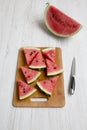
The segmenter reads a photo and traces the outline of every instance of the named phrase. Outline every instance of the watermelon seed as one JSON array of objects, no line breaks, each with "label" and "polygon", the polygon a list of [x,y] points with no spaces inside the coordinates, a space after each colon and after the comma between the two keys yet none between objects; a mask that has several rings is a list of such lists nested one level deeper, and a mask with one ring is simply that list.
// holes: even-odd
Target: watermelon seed
[{"label": "watermelon seed", "polygon": [[44,84],[46,84],[46,81],[44,81]]},{"label": "watermelon seed", "polygon": [[38,60],[35,61],[38,62]]},{"label": "watermelon seed", "polygon": [[25,88],[23,88],[23,93],[25,93]]},{"label": "watermelon seed", "polygon": [[25,70],[25,75],[27,73]]},{"label": "watermelon seed", "polygon": [[52,14],[52,17],[55,17],[55,14]]},{"label": "watermelon seed", "polygon": [[56,66],[54,66],[54,69],[56,69]]},{"label": "watermelon seed", "polygon": [[29,78],[30,78],[30,76],[26,77]]},{"label": "watermelon seed", "polygon": [[29,55],[31,56],[33,53],[32,51]]},{"label": "watermelon seed", "polygon": [[52,79],[51,82],[53,82]]},{"label": "watermelon seed", "polygon": [[73,24],[73,28],[76,28],[75,24],[74,26]]}]

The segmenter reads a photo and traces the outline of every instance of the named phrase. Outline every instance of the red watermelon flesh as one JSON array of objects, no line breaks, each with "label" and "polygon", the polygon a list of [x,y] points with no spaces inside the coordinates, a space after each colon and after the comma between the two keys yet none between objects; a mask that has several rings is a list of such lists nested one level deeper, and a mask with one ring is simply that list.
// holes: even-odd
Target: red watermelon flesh
[{"label": "red watermelon flesh", "polygon": [[43,57],[41,52],[39,52],[36,56],[31,63],[29,67],[35,69],[47,68],[46,67],[46,65]]},{"label": "red watermelon flesh", "polygon": [[55,87],[58,80],[59,76],[55,76],[51,78],[48,79],[50,80],[53,87]]},{"label": "red watermelon flesh", "polygon": [[49,95],[51,95],[53,90],[53,87],[50,80],[46,79],[48,80],[44,80],[37,82],[38,87],[45,93]]},{"label": "red watermelon flesh", "polygon": [[26,60],[28,66],[32,61],[36,55],[37,55],[40,50],[41,49],[37,48],[30,47],[28,48],[24,48],[24,53]]},{"label": "red watermelon flesh", "polygon": [[54,62],[55,62],[55,48],[45,48],[47,49],[43,49],[42,51],[45,57],[49,59]]},{"label": "red watermelon flesh", "polygon": [[46,59],[47,71],[47,76],[51,76],[59,74],[63,72],[63,69],[57,65],[57,64],[53,62],[48,59]]},{"label": "red watermelon flesh", "polygon": [[68,16],[64,13],[55,7],[49,4],[48,4],[45,11],[45,23],[48,29],[54,34],[58,36],[65,37],[71,36],[72,35],[79,31],[81,29],[82,25],[78,22],[72,18]]},{"label": "red watermelon flesh", "polygon": [[18,80],[17,83],[18,83],[19,95],[19,99],[21,100],[26,98],[30,96],[37,91],[36,90],[36,89],[30,85],[28,85],[24,82],[20,80]]},{"label": "red watermelon flesh", "polygon": [[34,70],[24,67],[21,67],[21,69],[26,80],[26,81],[28,84],[33,82],[40,76],[41,72]]}]

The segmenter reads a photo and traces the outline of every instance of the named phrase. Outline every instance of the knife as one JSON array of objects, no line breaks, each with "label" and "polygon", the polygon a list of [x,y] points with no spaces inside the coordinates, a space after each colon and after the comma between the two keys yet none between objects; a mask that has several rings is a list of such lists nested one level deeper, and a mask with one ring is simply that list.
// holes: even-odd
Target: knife
[{"label": "knife", "polygon": [[70,94],[73,95],[75,91],[75,82],[76,70],[76,60],[74,56],[72,63],[71,72],[71,79],[70,90]]}]

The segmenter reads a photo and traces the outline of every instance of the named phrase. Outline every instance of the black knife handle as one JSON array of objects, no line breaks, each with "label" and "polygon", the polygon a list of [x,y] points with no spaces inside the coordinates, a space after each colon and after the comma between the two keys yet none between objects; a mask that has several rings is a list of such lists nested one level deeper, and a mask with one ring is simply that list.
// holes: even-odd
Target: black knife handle
[{"label": "black knife handle", "polygon": [[70,94],[74,94],[75,88],[75,77],[73,75],[71,78],[71,83],[70,90]]}]

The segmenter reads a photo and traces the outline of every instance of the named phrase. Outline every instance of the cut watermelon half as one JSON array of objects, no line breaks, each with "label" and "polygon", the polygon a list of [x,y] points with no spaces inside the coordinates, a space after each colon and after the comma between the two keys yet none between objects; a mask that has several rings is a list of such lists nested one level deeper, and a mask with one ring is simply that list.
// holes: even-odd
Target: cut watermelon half
[{"label": "cut watermelon half", "polygon": [[57,64],[53,62],[48,59],[46,59],[47,71],[47,76],[53,76],[59,74],[63,72],[63,69],[57,65]]},{"label": "cut watermelon half", "polygon": [[50,31],[57,36],[64,37],[68,37],[73,35],[79,31],[82,27],[82,25],[78,22],[72,18],[68,16],[64,13],[52,5],[51,6],[48,2],[47,8],[46,6],[44,18],[45,22],[46,25],[49,30]]},{"label": "cut watermelon half", "polygon": [[19,95],[19,99],[21,100],[26,98],[30,96],[37,91],[35,88],[30,85],[28,85],[24,82],[20,80],[18,80],[17,83],[18,83]]},{"label": "cut watermelon half", "polygon": [[43,57],[41,52],[39,52],[36,56],[31,63],[29,67],[35,69],[39,69],[46,68],[46,65]]},{"label": "cut watermelon half", "polygon": [[43,49],[42,51],[45,57],[49,59],[54,62],[55,62],[55,48],[45,48],[47,49]]},{"label": "cut watermelon half", "polygon": [[21,67],[21,69],[25,78],[27,83],[29,84],[35,81],[41,74],[41,72],[34,70],[24,67]]},{"label": "cut watermelon half", "polygon": [[30,64],[35,57],[38,53],[40,50],[39,48],[30,47],[28,48],[29,47],[22,49],[24,50],[24,54],[26,59],[27,65],[31,65]]}]

